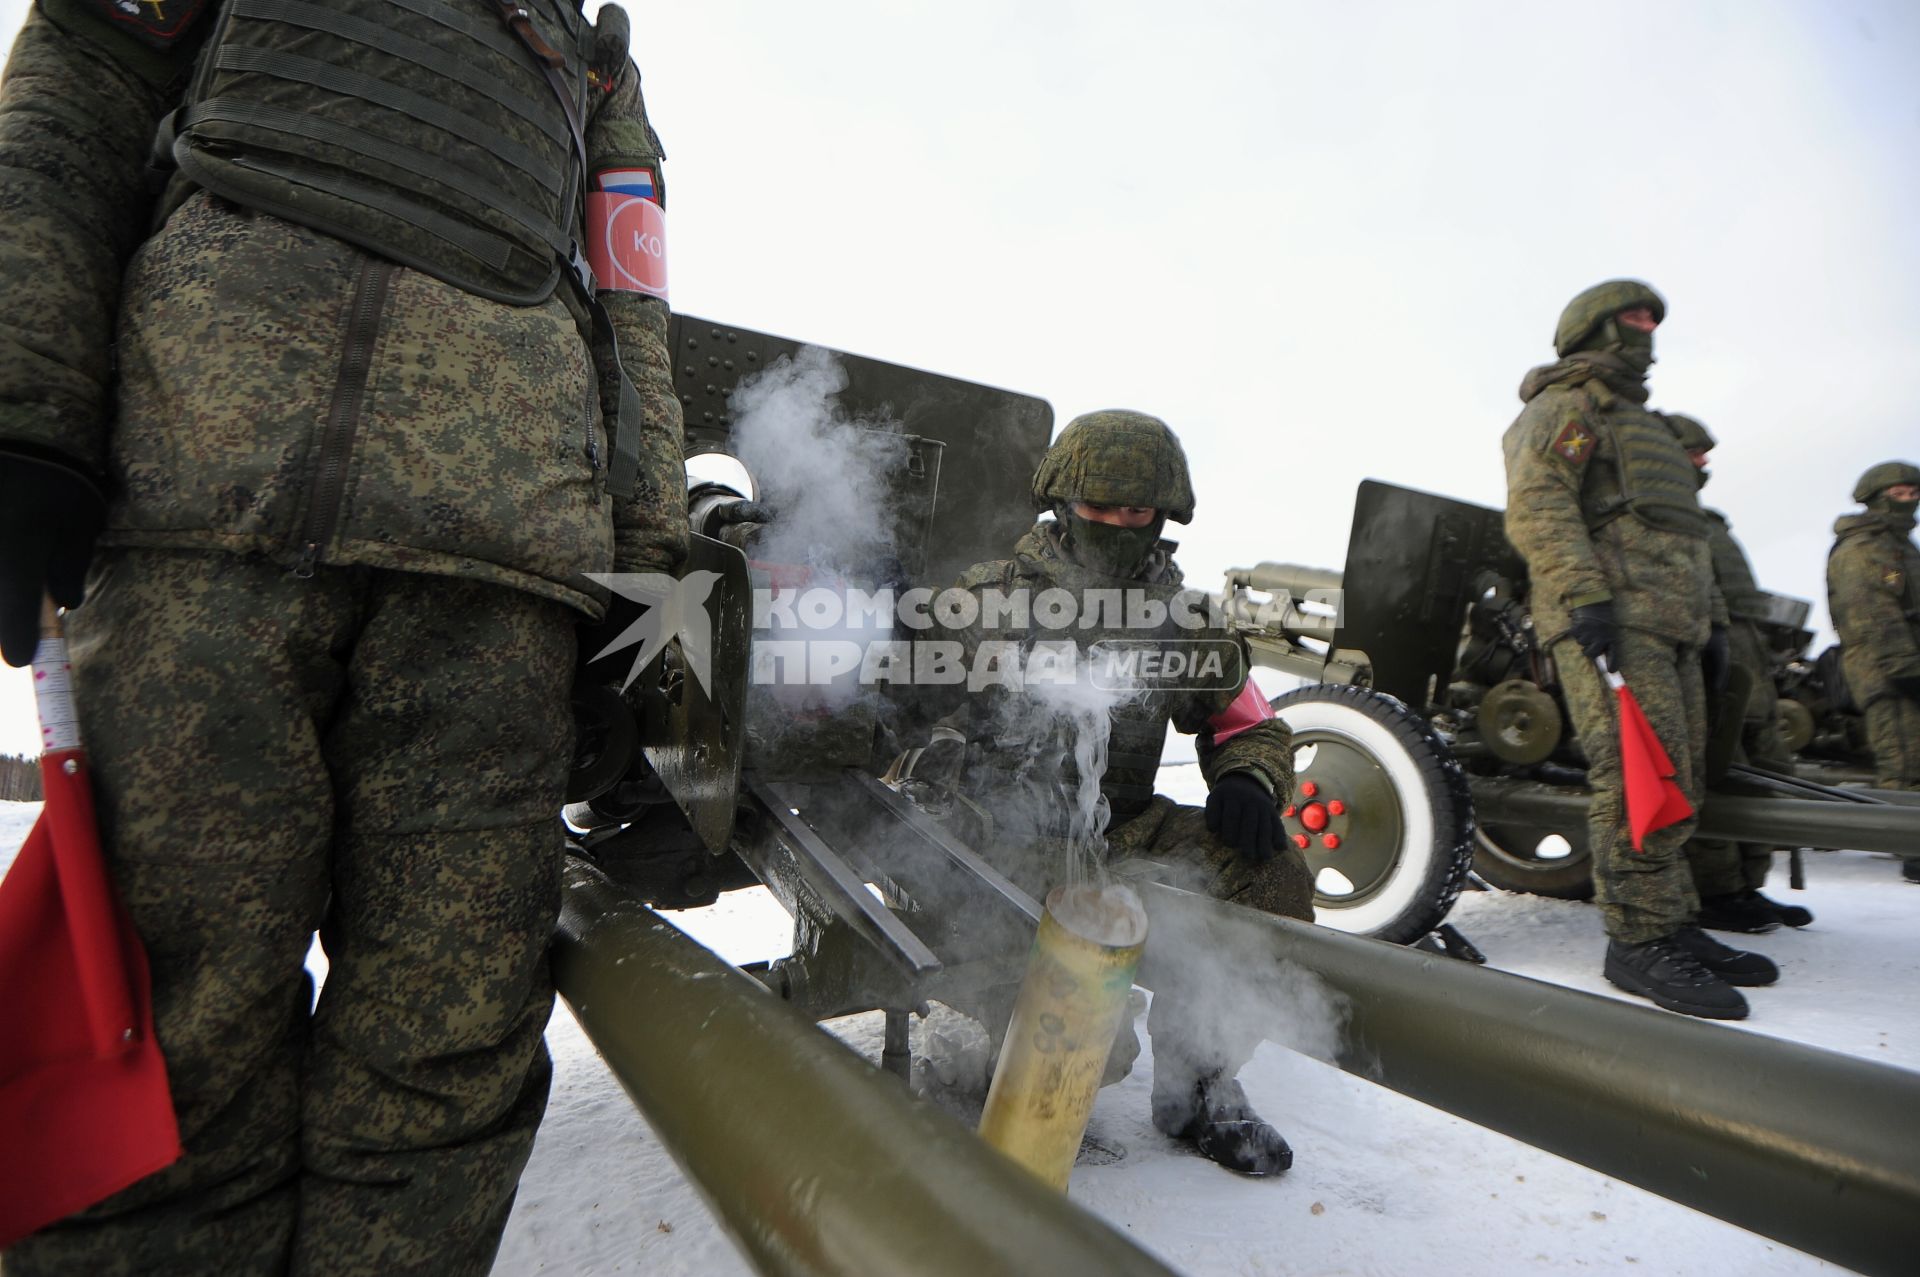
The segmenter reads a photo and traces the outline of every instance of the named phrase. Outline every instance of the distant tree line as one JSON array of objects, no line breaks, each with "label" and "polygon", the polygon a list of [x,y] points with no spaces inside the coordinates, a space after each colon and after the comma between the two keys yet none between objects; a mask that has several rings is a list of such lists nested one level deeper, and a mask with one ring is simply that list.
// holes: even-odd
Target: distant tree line
[{"label": "distant tree line", "polygon": [[42,797],[40,766],[38,758],[8,755],[0,755],[0,801],[39,801]]}]

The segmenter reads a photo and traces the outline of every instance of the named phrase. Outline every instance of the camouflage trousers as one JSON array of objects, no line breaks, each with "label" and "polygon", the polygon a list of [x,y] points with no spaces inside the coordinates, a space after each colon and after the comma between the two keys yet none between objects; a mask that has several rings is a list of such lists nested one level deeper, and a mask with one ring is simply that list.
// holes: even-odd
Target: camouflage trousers
[{"label": "camouflage trousers", "polygon": [[1867,705],[1864,712],[1868,745],[1874,756],[1877,787],[1920,791],[1920,701],[1896,693],[1877,698]]},{"label": "camouflage trousers", "polygon": [[[1565,638],[1553,647],[1574,728],[1589,762],[1588,780],[1594,796],[1588,814],[1596,902],[1610,938],[1639,943],[1666,936],[1692,921],[1698,913],[1698,898],[1684,849],[1697,823],[1693,818],[1647,834],[1642,852],[1633,849],[1621,779],[1617,699],[1575,643]],[[1704,688],[1698,648],[1623,628],[1618,646],[1619,668],[1674,765],[1678,784],[1696,811],[1701,801],[1706,729]]]},{"label": "camouflage trousers", "polygon": [[[1738,623],[1731,629],[1734,663],[1747,671],[1753,687],[1745,707],[1727,705],[1722,712],[1744,711],[1740,739],[1732,757],[1737,762],[1751,762],[1782,770],[1791,770],[1792,758],[1779,732],[1776,693],[1751,623]],[[1695,837],[1687,843],[1686,852],[1697,894],[1704,898],[1762,889],[1769,874],[1775,849],[1771,845]]]},{"label": "camouflage trousers", "polygon": [[[1206,828],[1204,808],[1181,805],[1156,794],[1145,810],[1109,831],[1110,866],[1117,877],[1152,880],[1269,913],[1312,922],[1313,883],[1301,850],[1282,837],[1272,859],[1257,865]],[[1161,978],[1148,1014],[1148,1030],[1154,1045],[1155,1089],[1182,1092],[1203,1076],[1215,1073],[1232,1078],[1246,1062],[1265,1034],[1252,1006],[1241,1009],[1225,1007],[1219,990],[1194,986],[1182,977],[1181,967],[1162,952],[1154,954]]]},{"label": "camouflage trousers", "polygon": [[1763,888],[1770,871],[1775,848],[1764,844],[1736,842],[1730,840],[1695,838],[1689,841],[1685,850],[1696,893],[1701,899]]},{"label": "camouflage trousers", "polygon": [[[156,1019],[187,1155],[180,1162],[8,1251],[6,1274],[480,1274],[489,1270],[545,1100],[551,1071],[541,1036],[553,1003],[545,949],[558,908],[562,835],[558,819],[572,732],[567,696],[575,654],[572,616],[564,606],[486,582],[359,568],[326,568],[304,581],[262,560],[219,553],[125,550],[106,554],[70,627],[84,735],[96,767],[103,835],[112,870],[150,955]],[[303,961],[317,928],[331,967],[316,1007]]]}]

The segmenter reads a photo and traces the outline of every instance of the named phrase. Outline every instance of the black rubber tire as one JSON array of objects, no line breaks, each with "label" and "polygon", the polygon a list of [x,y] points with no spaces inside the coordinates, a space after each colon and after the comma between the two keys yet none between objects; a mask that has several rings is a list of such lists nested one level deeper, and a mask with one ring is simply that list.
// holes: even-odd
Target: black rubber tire
[{"label": "black rubber tire", "polygon": [[626,775],[640,749],[639,725],[632,711],[614,687],[580,681],[572,688],[571,705],[576,727],[575,751],[569,772],[566,794],[567,803],[585,802],[608,791]]},{"label": "black rubber tire", "polygon": [[[1474,871],[1490,885],[1504,890],[1570,900],[1587,900],[1593,896],[1591,857],[1584,829],[1568,832],[1504,826],[1483,826],[1475,830]],[[1544,859],[1532,854],[1541,841],[1555,831],[1568,841],[1571,851],[1563,857]]]},{"label": "black rubber tire", "polygon": [[[1326,746],[1296,778],[1295,793],[1283,823],[1285,837],[1309,840],[1303,852],[1316,879],[1315,918],[1322,926],[1397,943],[1410,943],[1427,935],[1445,918],[1465,883],[1474,851],[1474,816],[1467,778],[1443,741],[1425,720],[1392,696],[1349,685],[1318,684],[1275,697],[1270,705],[1294,732],[1296,760],[1308,745]],[[1306,824],[1309,806],[1323,797],[1320,828]],[[1347,881],[1352,892],[1324,891],[1322,879]],[[1342,814],[1327,818],[1334,798],[1341,800]],[[1343,839],[1335,849],[1324,847],[1329,833]],[[1364,880],[1356,882],[1346,871],[1358,868]],[[1353,802],[1333,792],[1350,791]]]}]

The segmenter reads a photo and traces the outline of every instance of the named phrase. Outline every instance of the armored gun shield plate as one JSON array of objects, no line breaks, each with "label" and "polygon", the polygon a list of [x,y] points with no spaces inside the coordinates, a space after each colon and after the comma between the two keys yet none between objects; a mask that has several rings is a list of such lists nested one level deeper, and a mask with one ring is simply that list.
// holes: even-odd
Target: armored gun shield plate
[{"label": "armored gun shield plate", "polygon": [[640,723],[640,746],[648,762],[709,852],[725,853],[731,837],[744,749],[749,651],[750,582],[745,556],[735,548],[696,534],[676,589],[644,604],[617,592],[606,618],[583,636],[583,649],[591,659],[582,673],[593,681],[626,688],[622,696]]},{"label": "armored gun shield plate", "polygon": [[1373,687],[1417,708],[1429,705],[1435,688],[1444,688],[1454,669],[1472,580],[1489,567],[1516,582],[1525,578],[1524,564],[1504,539],[1502,511],[1369,479],[1358,490],[1346,565],[1338,647],[1364,650],[1372,660]]},{"label": "armored gun shield plate", "polygon": [[[912,583],[937,587],[949,584],[973,563],[1005,556],[1031,523],[1029,483],[1052,434],[1053,409],[1042,399],[845,352],[831,350],[847,381],[832,399],[848,421],[910,435],[916,443],[889,496],[901,563]],[[735,393],[744,381],[807,348],[802,342],[686,315],[675,315],[670,332],[675,387],[684,408],[687,454],[729,452],[736,413]]]}]

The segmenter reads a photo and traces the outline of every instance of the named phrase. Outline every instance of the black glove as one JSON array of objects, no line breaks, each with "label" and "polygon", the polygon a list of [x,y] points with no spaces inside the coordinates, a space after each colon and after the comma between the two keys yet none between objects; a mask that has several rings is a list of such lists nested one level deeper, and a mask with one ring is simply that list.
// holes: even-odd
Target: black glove
[{"label": "black glove", "polygon": [[735,524],[764,524],[772,522],[775,516],[771,506],[759,502],[741,500],[716,506],[709,517],[709,525],[714,529]]},{"label": "black glove", "polygon": [[1714,625],[1711,629],[1709,638],[1701,653],[1703,678],[1710,698],[1717,699],[1726,693],[1731,673],[1730,650],[1727,626]]},{"label": "black glove", "polygon": [[86,569],[104,516],[104,501],[92,483],[70,466],[19,454],[0,454],[0,654],[9,666],[28,666],[38,643],[42,595],[50,595],[58,606],[73,607],[81,603]]},{"label": "black glove", "polygon": [[1221,777],[1211,789],[1205,808],[1206,827],[1239,852],[1262,864],[1273,858],[1281,827],[1280,817],[1274,798],[1258,780],[1244,772],[1232,772]]},{"label": "black glove", "polygon": [[966,741],[956,732],[940,731],[921,750],[913,765],[912,778],[943,789],[955,789],[960,781],[966,753]]},{"label": "black glove", "polygon": [[1605,660],[1609,669],[1618,670],[1617,652],[1618,630],[1612,600],[1575,606],[1570,615],[1569,633],[1590,661]]}]

